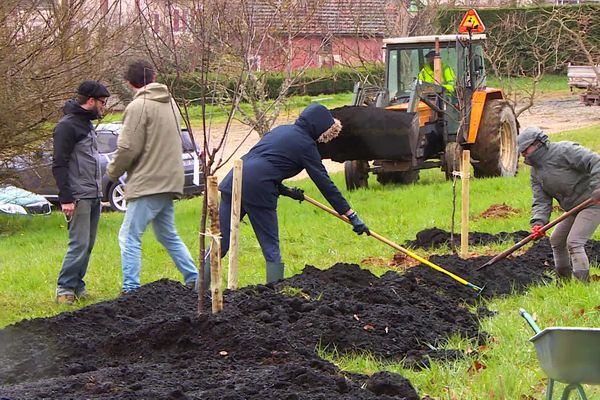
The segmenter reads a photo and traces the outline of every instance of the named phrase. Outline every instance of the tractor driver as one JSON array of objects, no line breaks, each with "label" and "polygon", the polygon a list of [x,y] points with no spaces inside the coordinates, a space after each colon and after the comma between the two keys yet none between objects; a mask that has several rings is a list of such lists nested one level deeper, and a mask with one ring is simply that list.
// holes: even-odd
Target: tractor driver
[{"label": "tractor driver", "polygon": [[[423,82],[430,83],[436,83],[435,79],[434,70],[434,65],[435,51],[431,50],[425,55],[426,63],[418,75],[418,79]],[[442,82],[439,83],[443,86],[449,94],[453,96],[455,92],[455,73],[451,67],[442,62],[441,64],[442,72],[441,76]]]}]

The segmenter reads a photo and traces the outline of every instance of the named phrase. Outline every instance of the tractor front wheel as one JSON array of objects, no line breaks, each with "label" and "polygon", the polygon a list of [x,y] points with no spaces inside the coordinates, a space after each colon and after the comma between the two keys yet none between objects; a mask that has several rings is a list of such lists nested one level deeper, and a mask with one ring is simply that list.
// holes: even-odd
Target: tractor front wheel
[{"label": "tractor front wheel", "polygon": [[462,169],[462,147],[459,143],[455,142],[449,142],[446,146],[444,154],[444,165],[445,175],[447,180],[452,180],[453,178],[454,172],[460,172]]},{"label": "tractor front wheel", "polygon": [[498,176],[511,177],[517,174],[518,153],[517,146],[518,124],[513,108],[507,101],[500,99],[494,99],[486,103],[476,141],[471,148],[472,158],[477,161],[473,163],[475,177],[494,177]]},{"label": "tractor front wheel", "polygon": [[345,178],[346,186],[349,191],[354,190],[360,188],[368,188],[368,181],[369,165],[368,161],[356,160],[346,161],[344,165]]},{"label": "tractor front wheel", "polygon": [[397,184],[409,184],[417,182],[419,179],[419,170],[412,170],[408,171],[396,172],[398,171],[390,172],[381,172],[377,174],[377,181],[383,185],[392,183]]}]

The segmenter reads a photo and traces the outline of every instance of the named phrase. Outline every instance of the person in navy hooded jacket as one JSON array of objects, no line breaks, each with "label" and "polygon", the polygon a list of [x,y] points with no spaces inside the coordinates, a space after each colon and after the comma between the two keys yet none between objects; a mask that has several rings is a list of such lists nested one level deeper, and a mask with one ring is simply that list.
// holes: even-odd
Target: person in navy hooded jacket
[{"label": "person in navy hooded jacket", "polygon": [[[278,126],[269,132],[243,157],[243,167],[241,219],[247,214],[259,242],[266,262],[266,278],[267,284],[284,278],[284,267],[280,254],[277,210],[278,195],[286,196],[300,201],[304,200],[303,190],[282,185],[282,181],[295,176],[305,170],[332,207],[341,215],[347,216],[352,224],[354,232],[369,234],[369,229],[353,210],[330,178],[322,162],[317,146],[317,142],[328,142],[338,135],[342,127],[340,121],[335,119],[327,108],[318,104],[311,104],[303,111],[293,125]],[[221,193],[220,214],[221,236],[221,258],[227,254],[230,243],[230,226],[232,179],[231,170],[218,187]],[[209,267],[205,266],[205,282],[209,282]]]}]

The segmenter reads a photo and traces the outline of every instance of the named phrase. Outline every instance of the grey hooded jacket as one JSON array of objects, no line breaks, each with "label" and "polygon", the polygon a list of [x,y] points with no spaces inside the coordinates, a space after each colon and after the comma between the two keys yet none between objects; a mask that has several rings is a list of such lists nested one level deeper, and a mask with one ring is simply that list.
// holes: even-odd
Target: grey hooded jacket
[{"label": "grey hooded jacket", "polygon": [[600,156],[576,143],[565,141],[545,144],[526,157],[525,162],[532,166],[531,173],[531,183],[533,195],[531,225],[543,225],[548,224],[552,209],[552,199],[556,199],[563,210],[567,211],[591,197],[593,190],[600,187]]}]

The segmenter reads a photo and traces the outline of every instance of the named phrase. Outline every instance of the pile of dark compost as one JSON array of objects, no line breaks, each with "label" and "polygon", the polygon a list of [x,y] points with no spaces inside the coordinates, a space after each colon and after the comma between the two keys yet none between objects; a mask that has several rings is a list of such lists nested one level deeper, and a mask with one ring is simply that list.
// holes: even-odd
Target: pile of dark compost
[{"label": "pile of dark compost", "polygon": [[[401,274],[390,271],[379,278],[353,264],[338,263],[325,271],[307,265],[302,273],[272,285],[259,285],[225,292],[225,310],[219,314],[195,316],[197,296],[178,283],[165,280],[155,282],[123,297],[52,317],[22,321],[0,331],[0,398],[16,399],[41,398],[80,399],[347,399],[419,399],[408,380],[394,373],[378,373],[369,377],[345,372],[317,356],[317,347],[342,354],[367,352],[386,361],[403,361],[416,368],[427,364],[430,359],[451,359],[464,356],[457,351],[437,350],[449,335],[457,334],[483,342],[486,334],[479,332],[478,319],[466,306],[477,302],[476,292],[427,266],[419,265]],[[473,270],[490,258],[482,257],[465,260],[449,255],[431,257],[431,261],[479,285],[487,283],[484,296],[506,295],[546,280],[551,253],[547,239],[542,239],[521,256],[505,260],[480,271]],[[600,244],[594,241],[587,253],[595,257],[600,253]]]}]

